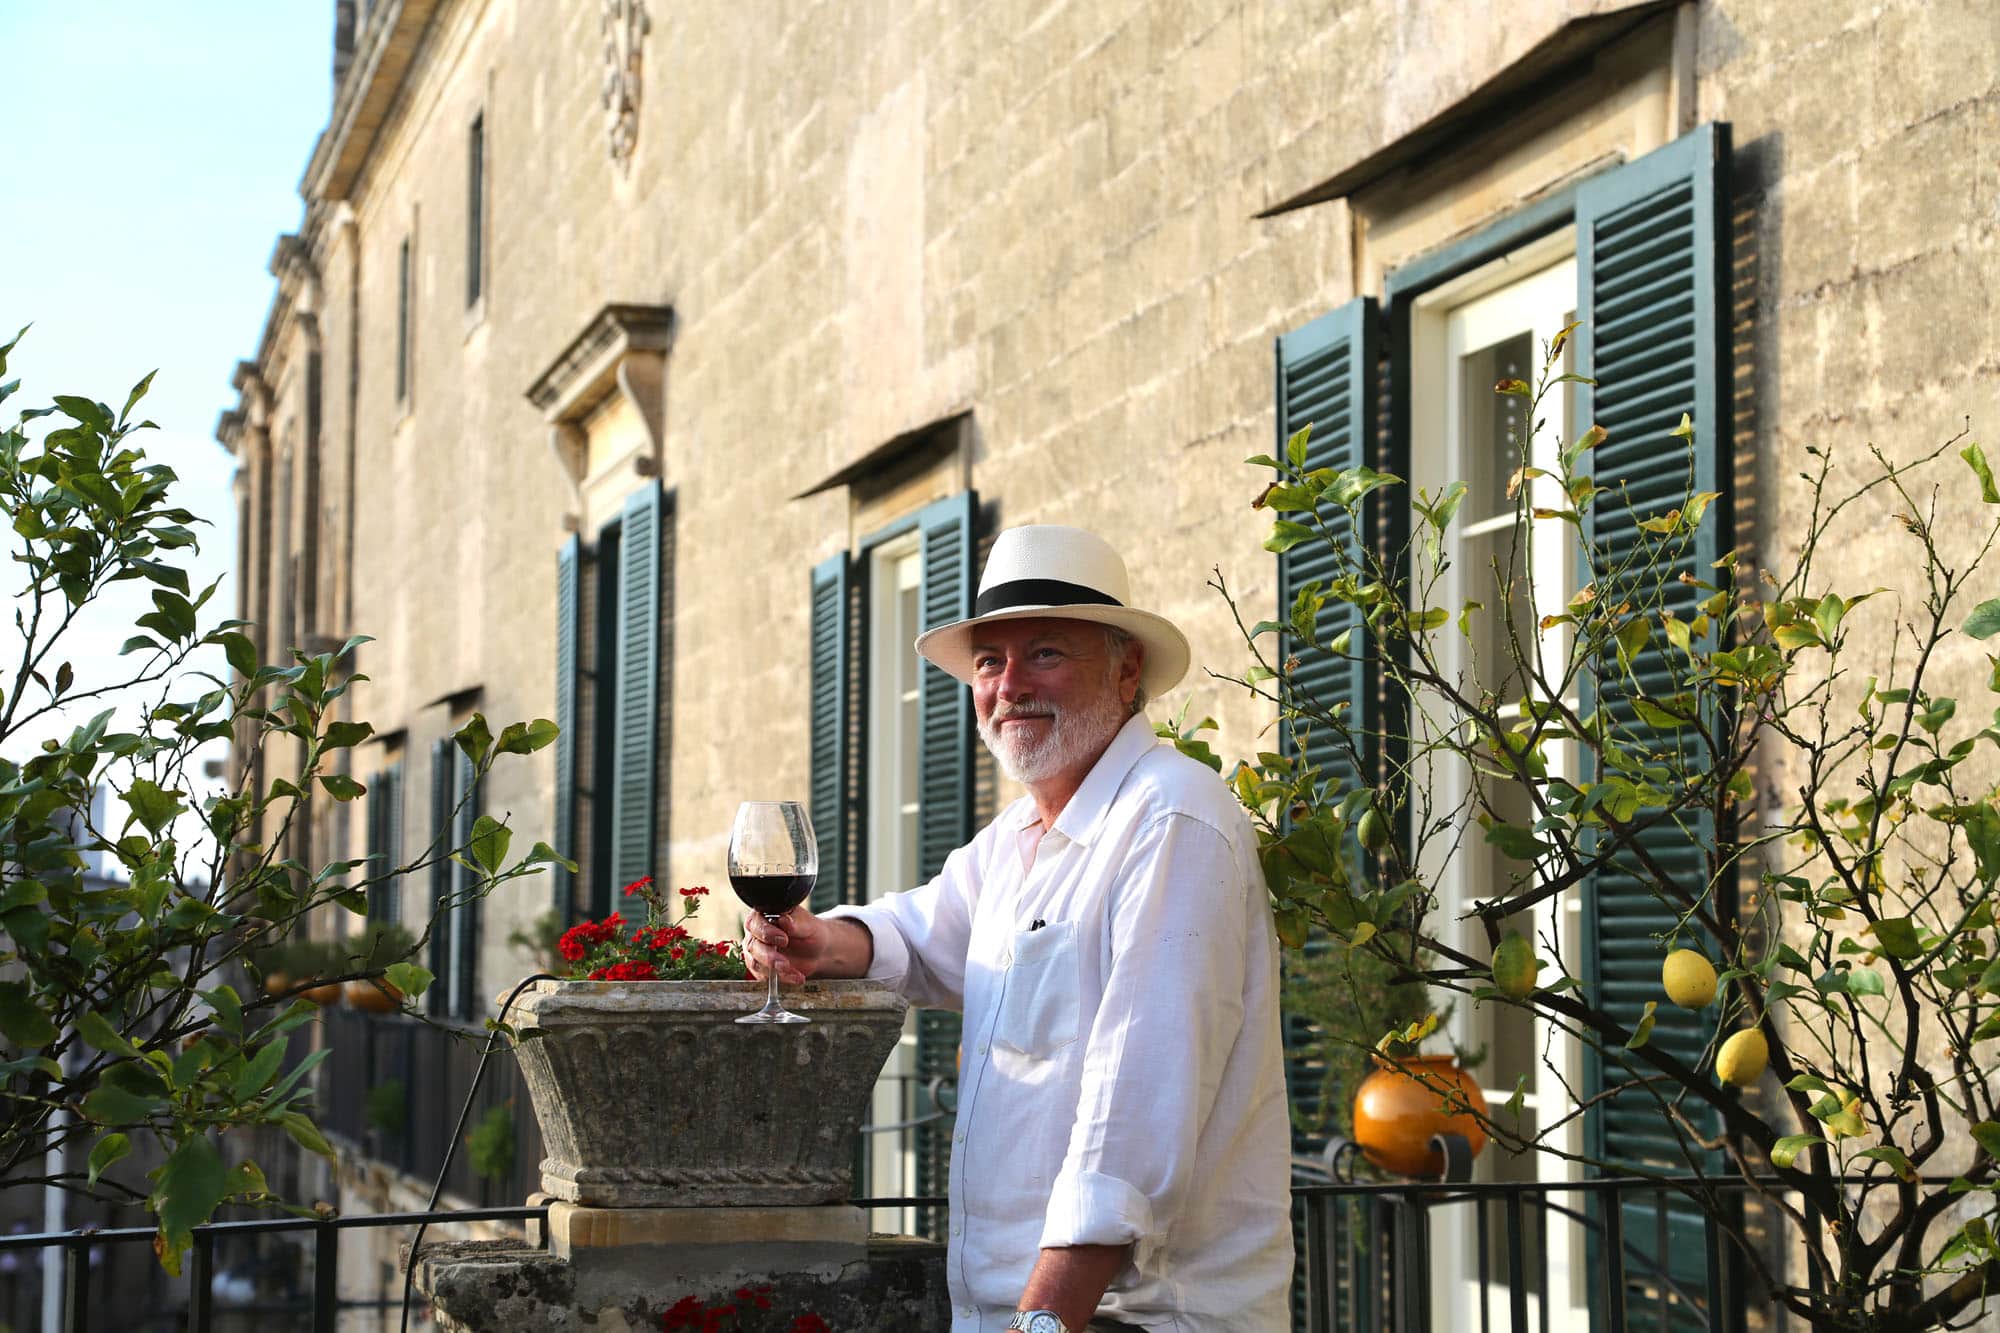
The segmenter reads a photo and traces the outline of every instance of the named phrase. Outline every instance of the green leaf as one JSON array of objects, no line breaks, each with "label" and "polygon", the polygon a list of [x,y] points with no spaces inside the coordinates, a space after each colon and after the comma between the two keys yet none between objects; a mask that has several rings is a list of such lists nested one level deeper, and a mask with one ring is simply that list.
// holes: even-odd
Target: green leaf
[{"label": "green leaf", "polygon": [[1286,445],[1286,455],[1294,470],[1303,470],[1307,461],[1310,436],[1312,425],[1308,423],[1290,436]]},{"label": "green leaf", "polygon": [[1897,1176],[1906,1181],[1914,1182],[1917,1178],[1917,1173],[1906,1155],[1892,1146],[1883,1145],[1863,1150],[1856,1156],[1880,1161],[1890,1166]]},{"label": "green leaf", "polygon": [[1883,918],[1873,924],[1872,930],[1884,953],[1898,960],[1916,958],[1924,952],[1915,925],[1910,917]]},{"label": "green leaf", "polygon": [[134,815],[150,833],[157,837],[172,820],[185,810],[179,790],[164,790],[150,780],[135,778],[124,794],[126,803]]},{"label": "green leaf", "polygon": [[2000,599],[1990,599],[1979,604],[1968,617],[1964,625],[1964,632],[1974,639],[1985,640],[2000,632]]},{"label": "green leaf", "polygon": [[202,993],[204,999],[208,1001],[214,1013],[216,1023],[227,1033],[240,1037],[243,1030],[241,1001],[233,987],[223,984]]},{"label": "green leaf", "polygon": [[1791,1168],[1799,1153],[1813,1146],[1828,1142],[1818,1134],[1792,1134],[1780,1138],[1773,1144],[1769,1155],[1773,1165],[1782,1169]]},{"label": "green leaf", "polygon": [[236,631],[226,631],[217,636],[224,648],[226,659],[232,669],[246,679],[255,676],[259,666],[257,653],[253,642],[247,635]]},{"label": "green leaf", "polygon": [[496,873],[503,865],[511,838],[511,831],[503,823],[486,815],[480,815],[475,822],[468,849],[476,862],[489,873]]},{"label": "green leaf", "polygon": [[345,802],[355,800],[366,793],[366,787],[348,775],[334,773],[320,775],[318,779],[323,788],[338,801]]},{"label": "green leaf", "polygon": [[[577,864],[558,853],[545,842],[536,842],[522,864],[528,866],[543,864],[552,864],[561,865],[573,874],[577,872]],[[1215,762],[1220,763],[1219,756]]]},{"label": "green leaf", "polygon": [[267,1042],[251,1057],[245,1061],[232,1086],[232,1094],[237,1102],[247,1101],[265,1088],[276,1075],[288,1044],[288,1038],[278,1038]]},{"label": "green leaf", "polygon": [[549,719],[537,719],[532,723],[513,723],[504,728],[495,744],[495,748],[499,753],[528,754],[546,746],[556,738],[559,729]]},{"label": "green leaf", "polygon": [[279,1123],[288,1135],[303,1148],[325,1158],[330,1162],[338,1162],[335,1153],[310,1117],[300,1112],[288,1112],[280,1117]]},{"label": "green leaf", "polygon": [[207,1222],[226,1195],[227,1170],[207,1133],[198,1133],[181,1144],[157,1172],[160,1230],[164,1243],[160,1257],[169,1274],[178,1275],[180,1254],[192,1243],[192,1227]]},{"label": "green leaf", "polygon": [[39,1047],[53,1042],[57,1035],[56,1029],[46,1013],[35,1001],[27,985],[20,982],[0,982],[0,1032],[11,1044],[24,1049]]},{"label": "green leaf", "polygon": [[92,1047],[105,1053],[128,1056],[135,1056],[139,1053],[132,1043],[98,1010],[85,1009],[76,1016],[75,1024],[78,1034]]},{"label": "green leaf", "polygon": [[1644,1013],[1636,1025],[1632,1036],[1625,1044],[1626,1049],[1637,1049],[1646,1045],[1654,1028],[1656,1017],[1657,1001],[1648,1001],[1645,1006]]},{"label": "green leaf", "polygon": [[1505,855],[1515,860],[1532,861],[1550,850],[1548,844],[1538,839],[1528,830],[1515,825],[1495,822],[1485,830],[1485,840],[1499,849]]},{"label": "green leaf", "polygon": [[1979,481],[1982,500],[1987,503],[2000,503],[2000,489],[1996,489],[1994,477],[1981,448],[1977,443],[1970,443],[1959,455],[1970,467]]},{"label": "green leaf", "polygon": [[360,743],[373,733],[372,723],[359,722],[335,721],[330,723],[326,730],[323,745],[325,749],[349,748]]},{"label": "green leaf", "polygon": [[409,997],[421,996],[434,981],[434,974],[428,969],[418,964],[407,962],[397,962],[389,965],[385,970],[385,976],[389,983]]},{"label": "green leaf", "polygon": [[1280,554],[1291,549],[1302,542],[1313,538],[1315,534],[1310,528],[1290,520],[1274,520],[1272,534],[1262,545],[1265,550]]},{"label": "green leaf", "polygon": [[113,1132],[100,1139],[89,1154],[87,1183],[93,1187],[104,1170],[131,1152],[131,1144],[128,1134]]},{"label": "green leaf", "polygon": [[1970,1134],[1989,1157],[2000,1159],[2000,1124],[1992,1121],[1984,1121],[1972,1127]]},{"label": "green leaf", "polygon": [[461,750],[476,765],[482,762],[492,745],[492,733],[482,713],[474,712],[471,717],[454,735],[454,739]]}]

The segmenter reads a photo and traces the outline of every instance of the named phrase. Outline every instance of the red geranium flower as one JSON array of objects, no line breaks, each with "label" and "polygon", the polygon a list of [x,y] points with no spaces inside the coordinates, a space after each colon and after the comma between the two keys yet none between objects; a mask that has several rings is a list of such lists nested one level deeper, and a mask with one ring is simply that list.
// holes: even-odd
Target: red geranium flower
[{"label": "red geranium flower", "polygon": [[829,1327],[822,1318],[815,1313],[806,1313],[798,1316],[791,1325],[789,1333],[831,1333]]}]

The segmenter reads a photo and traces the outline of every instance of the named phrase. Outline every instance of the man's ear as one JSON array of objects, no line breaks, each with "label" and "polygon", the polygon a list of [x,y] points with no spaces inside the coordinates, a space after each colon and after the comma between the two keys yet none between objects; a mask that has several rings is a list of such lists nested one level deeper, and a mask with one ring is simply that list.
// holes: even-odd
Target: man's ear
[{"label": "man's ear", "polygon": [[1118,685],[1120,701],[1129,708],[1136,696],[1143,670],[1147,647],[1135,637],[1129,643],[1119,672]]}]

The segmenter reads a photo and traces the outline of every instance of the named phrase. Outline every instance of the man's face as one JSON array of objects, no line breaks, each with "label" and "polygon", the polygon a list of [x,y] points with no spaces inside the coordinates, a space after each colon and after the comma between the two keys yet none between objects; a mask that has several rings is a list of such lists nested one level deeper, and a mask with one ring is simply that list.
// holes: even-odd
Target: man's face
[{"label": "man's face", "polygon": [[1049,618],[999,622],[979,627],[974,637],[974,703],[981,736],[1008,776],[1028,786],[1060,779],[1080,781],[1127,719],[1140,672],[1142,648],[1130,644],[1122,662],[1112,658],[1103,628],[1093,623]]}]

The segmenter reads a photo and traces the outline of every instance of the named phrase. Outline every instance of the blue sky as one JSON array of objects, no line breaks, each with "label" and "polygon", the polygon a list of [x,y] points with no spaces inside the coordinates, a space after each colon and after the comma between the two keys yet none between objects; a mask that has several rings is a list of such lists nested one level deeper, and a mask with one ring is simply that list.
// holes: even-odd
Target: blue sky
[{"label": "blue sky", "polygon": [[[141,439],[150,456],[173,466],[184,481],[179,502],[210,520],[196,574],[199,582],[224,574],[233,555],[232,461],[213,438],[216,418],[235,399],[229,380],[236,361],[252,355],[275,285],[266,268],[276,238],[303,220],[297,184],[330,105],[332,0],[5,0],[0,5],[0,91],[6,106],[0,158],[0,342],[25,323],[35,325],[8,365],[23,389],[0,413],[46,403],[53,393],[78,393],[116,404],[146,371],[158,369],[146,412],[162,429]],[[98,626],[75,664],[79,677],[93,676],[128,631],[121,623]],[[225,582],[214,606],[233,608],[234,590]]]}]

